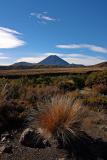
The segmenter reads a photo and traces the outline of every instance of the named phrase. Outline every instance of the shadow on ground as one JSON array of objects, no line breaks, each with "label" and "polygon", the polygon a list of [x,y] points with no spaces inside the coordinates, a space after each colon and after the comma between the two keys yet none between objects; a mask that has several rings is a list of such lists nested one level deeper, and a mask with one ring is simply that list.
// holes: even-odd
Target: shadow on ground
[{"label": "shadow on ground", "polygon": [[[80,131],[76,137],[72,137],[70,140],[70,141],[69,145],[65,145],[64,148],[65,149],[67,150],[68,154],[67,158],[69,159],[80,160],[107,160],[107,142],[105,142],[101,139],[94,139],[86,134],[87,133],[81,132]],[[60,140],[60,146],[62,145]]]}]

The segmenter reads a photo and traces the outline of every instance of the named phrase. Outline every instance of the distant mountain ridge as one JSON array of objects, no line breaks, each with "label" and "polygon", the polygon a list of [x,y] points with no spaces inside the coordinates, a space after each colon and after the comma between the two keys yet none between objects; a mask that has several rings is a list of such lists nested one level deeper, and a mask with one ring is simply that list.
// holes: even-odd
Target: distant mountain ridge
[{"label": "distant mountain ridge", "polygon": [[16,63],[15,63],[11,66],[32,66],[33,64],[34,63],[22,62],[18,62]]},{"label": "distant mountain ridge", "polygon": [[[0,66],[1,71],[2,70],[15,69],[32,69],[41,68],[48,67],[46,68],[51,67],[85,67],[84,65],[80,64],[73,64],[75,63],[70,64],[61,58],[56,55],[51,55],[49,56],[40,62],[38,63],[21,62],[18,62],[8,66]],[[88,67],[107,67],[107,62],[103,62],[95,65],[87,66]]]},{"label": "distant mountain ridge", "polygon": [[44,65],[58,66],[68,66],[69,64],[69,63],[59,57],[55,55],[51,55],[49,56],[37,64]]}]

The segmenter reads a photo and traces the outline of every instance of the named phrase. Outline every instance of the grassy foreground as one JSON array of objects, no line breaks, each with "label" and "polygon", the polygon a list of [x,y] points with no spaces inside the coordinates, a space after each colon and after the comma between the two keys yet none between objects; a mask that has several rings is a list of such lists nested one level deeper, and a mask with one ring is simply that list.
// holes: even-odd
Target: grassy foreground
[{"label": "grassy foreground", "polygon": [[[60,147],[67,149],[68,148],[72,148],[72,152],[74,152],[76,145],[80,140],[82,135],[82,140],[85,135],[80,133],[84,133],[93,139],[98,139],[99,137],[103,141],[107,141],[107,86],[107,70],[98,70],[80,69],[73,69],[69,70],[69,74],[65,74],[68,72],[68,69],[63,70],[62,68],[56,72],[58,73],[63,72],[63,74],[49,74],[55,72],[54,68],[52,71],[49,69],[47,74],[33,75],[32,77],[26,76],[21,76],[17,79],[2,77],[0,79],[0,133],[1,135],[6,132],[12,132],[16,130],[19,136],[21,131],[28,127],[35,129],[45,141],[51,141],[52,139],[56,140]],[[4,71],[8,74],[12,74],[17,71]],[[88,141],[84,139],[84,143]],[[41,73],[41,71],[38,70],[38,73]],[[76,147],[76,152],[78,149]],[[44,73],[43,69],[42,73]]]}]

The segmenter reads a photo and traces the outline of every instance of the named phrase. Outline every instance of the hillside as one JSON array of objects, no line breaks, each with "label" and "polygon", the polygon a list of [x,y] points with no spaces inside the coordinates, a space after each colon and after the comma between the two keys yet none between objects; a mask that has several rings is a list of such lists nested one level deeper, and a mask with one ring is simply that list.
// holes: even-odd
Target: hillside
[{"label": "hillside", "polygon": [[94,65],[94,67],[107,67],[107,62],[104,62]]},{"label": "hillside", "polygon": [[59,66],[68,66],[69,64],[69,63],[59,57],[55,55],[50,55],[52,56],[49,56],[38,64],[43,65]]},{"label": "hillside", "polygon": [[15,66],[17,67],[20,66],[32,66],[33,64],[34,63],[22,62],[16,62],[18,63],[14,63],[12,66],[16,67]]}]

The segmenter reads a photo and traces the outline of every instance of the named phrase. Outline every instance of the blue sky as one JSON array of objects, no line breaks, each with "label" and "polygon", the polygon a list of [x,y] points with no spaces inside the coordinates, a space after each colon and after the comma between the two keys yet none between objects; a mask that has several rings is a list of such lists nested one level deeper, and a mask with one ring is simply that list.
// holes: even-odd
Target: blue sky
[{"label": "blue sky", "polygon": [[6,65],[21,61],[34,62],[38,62],[44,58],[49,55],[57,55],[64,59],[70,63],[84,64],[87,65],[95,64],[100,62],[107,61],[107,0],[0,0],[0,65]]}]

